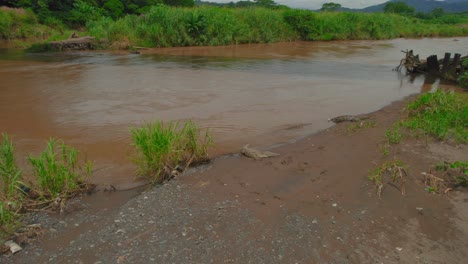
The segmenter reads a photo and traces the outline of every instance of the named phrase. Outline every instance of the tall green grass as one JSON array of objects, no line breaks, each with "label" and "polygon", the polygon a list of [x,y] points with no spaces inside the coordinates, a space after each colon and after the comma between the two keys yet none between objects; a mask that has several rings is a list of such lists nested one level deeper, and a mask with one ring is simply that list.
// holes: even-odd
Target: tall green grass
[{"label": "tall green grass", "polygon": [[91,174],[91,165],[89,162],[85,163],[79,158],[79,152],[75,149],[65,144],[60,140],[50,139],[45,150],[36,157],[30,156],[27,158],[32,166],[34,177],[28,177],[29,187],[22,182],[22,172],[17,165],[14,154],[15,150],[12,140],[7,134],[2,134],[0,144],[0,238],[9,237],[20,224],[20,219],[23,213],[32,208],[37,209],[53,206],[63,206],[65,201],[72,196],[81,192],[86,191],[94,186],[86,182],[86,177]]},{"label": "tall green grass", "polygon": [[375,13],[326,12],[315,13],[305,10],[298,10],[292,9],[284,12],[284,16],[287,23],[291,25],[300,35],[303,40],[342,40],[373,39],[388,39],[402,37],[424,37],[468,35],[468,29],[457,25],[437,23],[429,21],[424,21],[420,19],[403,16],[395,14]]},{"label": "tall green grass", "polygon": [[[44,39],[56,34],[62,31],[62,33],[65,28],[61,27],[56,30],[52,26],[40,24],[35,14],[28,10],[12,8],[2,7],[0,9],[0,39],[8,39],[31,38]],[[54,23],[56,24],[61,22],[55,21]]]},{"label": "tall green grass", "polygon": [[62,141],[51,138],[47,144],[46,149],[36,157],[32,156],[28,158],[33,168],[34,175],[37,176],[38,182],[38,186],[35,190],[41,198],[52,199],[59,197],[65,198],[87,188],[85,177],[91,174],[91,165],[88,161],[84,166],[79,160],[79,152],[75,149],[67,145]]},{"label": "tall green grass", "polygon": [[169,178],[178,167],[186,168],[191,164],[206,161],[208,158],[208,149],[212,144],[212,138],[207,130],[203,135],[200,128],[190,120],[182,125],[178,122],[170,122],[165,124],[160,120],[155,122],[147,123],[140,127],[131,129],[133,144],[136,150],[135,162],[139,167],[139,175],[148,178],[151,182],[156,183],[161,182]]},{"label": "tall green grass", "polygon": [[[282,8],[276,9],[258,7],[228,8],[204,6],[188,8],[158,5],[150,7],[146,13],[139,15],[130,14],[114,20],[110,17],[93,15],[91,19],[87,19],[86,33],[101,39],[109,40],[113,49],[126,49],[134,46],[157,47],[190,46],[212,46],[251,43],[266,43],[297,40],[326,40],[387,39],[401,37],[433,37],[464,36],[468,35],[467,19],[462,16],[447,15],[436,19],[422,19],[394,14],[374,13],[324,12]],[[40,21],[44,24],[39,24],[37,16],[31,12],[23,9],[0,8],[0,38],[6,39],[23,38],[38,38],[50,41],[67,38],[71,32],[59,19],[52,17],[45,17]]]},{"label": "tall green grass", "polygon": [[14,146],[7,134],[2,134],[2,141],[0,141],[0,175],[1,179],[0,184],[0,230],[7,231],[11,229],[15,224],[18,217],[18,212],[21,208],[22,196],[21,170],[17,167],[14,154]]},{"label": "tall green grass", "polygon": [[459,25],[445,24],[439,21],[432,23],[428,20],[424,20],[392,14],[373,13],[325,12],[314,12],[306,10],[288,9],[270,9],[257,7],[241,8],[236,9],[215,7],[181,8],[162,6],[153,6],[148,12],[139,16],[133,15],[128,15],[115,21],[106,17],[87,23],[87,29],[90,34],[98,38],[107,39],[117,48],[127,48],[133,46],[159,47],[212,45],[223,45],[249,43],[264,43],[297,40],[336,40],[359,39],[387,39],[401,37],[415,37],[468,35],[468,28]]},{"label": "tall green grass", "polygon": [[21,178],[21,170],[17,167],[14,155],[14,147],[12,142],[7,134],[2,134],[2,142],[0,142],[0,172],[2,188],[2,197],[9,198],[14,197],[15,189],[18,188]]},{"label": "tall green grass", "polygon": [[87,23],[88,32],[98,38],[105,38],[114,43],[127,43],[131,45],[154,47],[189,46],[205,45],[209,46],[248,43],[260,43],[273,42],[297,39],[297,35],[289,25],[285,24],[281,13],[262,8],[231,9],[211,7],[189,8],[177,8],[165,6],[154,6],[146,13],[140,16],[128,15],[115,21],[107,18]]}]

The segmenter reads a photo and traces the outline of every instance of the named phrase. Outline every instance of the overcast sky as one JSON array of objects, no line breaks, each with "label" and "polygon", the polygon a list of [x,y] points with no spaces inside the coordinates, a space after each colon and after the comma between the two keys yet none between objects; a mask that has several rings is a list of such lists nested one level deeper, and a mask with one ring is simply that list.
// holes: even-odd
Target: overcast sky
[{"label": "overcast sky", "polygon": [[[317,9],[321,8],[322,4],[328,2],[333,2],[341,4],[343,7],[354,8],[361,8],[377,4],[379,4],[389,1],[387,0],[327,0],[273,0],[279,4],[283,4],[291,7],[304,8]],[[235,0],[207,0],[213,2],[238,2]]]}]

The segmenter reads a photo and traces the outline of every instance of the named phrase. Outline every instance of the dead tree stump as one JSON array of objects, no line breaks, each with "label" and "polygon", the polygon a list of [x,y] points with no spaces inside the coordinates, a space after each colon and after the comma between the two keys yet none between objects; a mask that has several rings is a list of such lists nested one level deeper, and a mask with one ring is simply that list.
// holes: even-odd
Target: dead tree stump
[{"label": "dead tree stump", "polygon": [[445,53],[444,59],[443,62],[442,70],[442,74],[446,74],[448,70],[449,62],[450,64],[451,53]]}]

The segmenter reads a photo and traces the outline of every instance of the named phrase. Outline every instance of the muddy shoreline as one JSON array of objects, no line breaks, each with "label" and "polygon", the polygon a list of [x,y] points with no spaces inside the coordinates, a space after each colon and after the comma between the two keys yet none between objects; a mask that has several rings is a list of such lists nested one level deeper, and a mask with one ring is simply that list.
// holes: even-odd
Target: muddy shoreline
[{"label": "muddy shoreline", "polygon": [[[434,162],[442,160],[450,161],[466,158],[468,149],[464,146],[410,139],[392,148],[389,157],[384,157],[380,148],[384,141],[385,130],[400,117],[406,103],[414,97],[410,97],[369,114],[377,126],[350,132],[346,123],[339,124],[292,143],[277,146],[272,150],[282,155],[268,159],[254,160],[238,155],[218,157],[210,164],[190,171],[163,185],[146,190],[113,208],[91,206],[93,197],[73,202],[65,215],[37,215],[31,220],[45,227],[46,234],[15,255],[0,256],[1,263],[24,263],[28,262],[53,263],[188,263],[295,263],[464,263],[468,255],[468,213],[466,205],[468,198],[466,190],[454,191],[445,196],[425,192],[420,173],[427,170]],[[399,158],[408,164],[409,179],[406,186],[406,195],[402,196],[397,186],[385,185],[382,199],[377,198],[374,185],[366,178],[368,174],[378,163],[391,158]],[[102,196],[112,199],[112,193]]]}]

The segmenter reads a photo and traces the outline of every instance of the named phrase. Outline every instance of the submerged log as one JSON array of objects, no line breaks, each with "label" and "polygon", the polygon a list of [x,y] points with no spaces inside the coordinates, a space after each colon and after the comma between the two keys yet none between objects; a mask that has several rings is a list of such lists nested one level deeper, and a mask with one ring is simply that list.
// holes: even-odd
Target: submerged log
[{"label": "submerged log", "polygon": [[53,41],[48,44],[52,47],[52,49],[60,51],[67,50],[88,50],[92,49],[94,44],[95,44],[95,39],[94,37],[86,36],[87,37],[71,38],[66,40],[60,41]]},{"label": "submerged log", "polygon": [[446,79],[447,80],[456,81],[460,75],[464,74],[467,70],[467,67],[463,66],[463,61],[468,58],[468,56],[461,57],[461,54],[456,53],[453,59],[451,59],[451,53],[445,53],[444,58],[438,61],[437,55],[432,55],[428,57],[426,61],[420,61],[418,55],[414,55],[412,50],[408,51],[401,51],[405,53],[405,58],[402,59],[399,66],[394,69],[399,70],[404,66],[406,69],[407,73],[425,73]]}]

